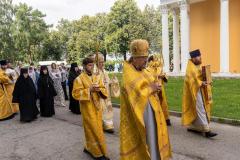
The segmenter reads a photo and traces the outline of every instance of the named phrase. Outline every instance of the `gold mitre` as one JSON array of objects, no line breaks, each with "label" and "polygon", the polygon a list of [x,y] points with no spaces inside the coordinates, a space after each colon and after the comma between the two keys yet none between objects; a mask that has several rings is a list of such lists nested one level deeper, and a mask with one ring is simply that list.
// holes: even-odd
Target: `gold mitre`
[{"label": "gold mitre", "polygon": [[149,58],[148,66],[153,67],[163,67],[163,60],[161,54],[157,53],[153,53],[155,54],[152,54]]},{"label": "gold mitre", "polygon": [[98,52],[98,57],[96,55],[97,54],[90,54],[88,57],[94,60],[95,63],[97,60],[97,57],[98,59],[99,63],[100,61],[104,61],[104,55],[102,53]]},{"label": "gold mitre", "polygon": [[146,40],[140,39],[136,39],[138,40],[133,40],[130,45],[130,50],[133,58],[134,57],[147,57],[149,53],[148,54],[149,44]]},{"label": "gold mitre", "polygon": [[[104,61],[104,55],[103,54],[99,52],[98,55],[98,61],[100,62]],[[95,60],[97,58],[95,53]]]}]

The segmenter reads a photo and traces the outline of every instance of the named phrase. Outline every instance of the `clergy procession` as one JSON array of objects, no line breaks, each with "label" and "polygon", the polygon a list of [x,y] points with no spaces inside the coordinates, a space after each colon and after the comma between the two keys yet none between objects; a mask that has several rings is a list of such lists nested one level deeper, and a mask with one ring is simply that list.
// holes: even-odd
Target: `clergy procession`
[{"label": "clergy procession", "polygon": [[240,56],[239,52],[240,48],[240,0],[86,0],[40,0],[0,0],[0,160],[239,160],[240,154]]},{"label": "clergy procession", "polygon": [[[131,56],[127,61],[123,62],[123,67],[121,87],[116,76],[110,78],[109,74],[104,68],[104,57],[98,50],[95,54],[90,54],[83,59],[82,64],[83,70],[80,69],[77,63],[72,63],[69,69],[64,64],[58,65],[53,63],[49,66],[39,66],[35,68],[33,63],[29,66],[23,66],[20,61],[15,69],[9,60],[1,60],[0,80],[1,86],[0,91],[0,121],[6,121],[14,118],[16,114],[20,114],[20,120],[23,124],[36,121],[39,116],[44,117],[50,117],[55,116],[55,107],[66,107],[69,99],[69,110],[74,114],[78,114],[82,120],[84,131],[85,143],[83,152],[93,159],[102,160],[116,159],[113,157],[109,157],[107,145],[104,132],[114,134],[115,127],[113,122],[114,114],[111,98],[120,96],[120,129],[119,133],[120,145],[120,160],[166,160],[171,159],[172,155],[171,137],[169,135],[168,130],[171,125],[168,106],[167,96],[165,92],[165,85],[168,81],[167,76],[163,69],[164,63],[161,54],[156,54],[149,55],[149,42],[140,38],[132,41],[129,47]],[[202,135],[208,138],[212,138],[218,135],[210,129],[211,110],[212,98],[211,87],[212,83],[209,66],[202,66],[201,54],[200,50],[195,50],[189,53],[190,57],[187,67],[184,83],[182,98],[182,125],[186,127],[187,131],[196,134]]]}]

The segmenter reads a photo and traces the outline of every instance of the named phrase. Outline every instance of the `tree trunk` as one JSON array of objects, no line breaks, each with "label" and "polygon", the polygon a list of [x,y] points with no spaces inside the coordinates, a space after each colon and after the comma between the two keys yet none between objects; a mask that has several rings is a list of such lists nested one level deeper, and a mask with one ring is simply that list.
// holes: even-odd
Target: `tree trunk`
[{"label": "tree trunk", "polygon": [[103,53],[104,57],[104,61],[108,60],[107,59],[107,54],[105,53]]},{"label": "tree trunk", "polygon": [[125,51],[124,55],[124,59],[126,62],[127,58],[127,53]]}]

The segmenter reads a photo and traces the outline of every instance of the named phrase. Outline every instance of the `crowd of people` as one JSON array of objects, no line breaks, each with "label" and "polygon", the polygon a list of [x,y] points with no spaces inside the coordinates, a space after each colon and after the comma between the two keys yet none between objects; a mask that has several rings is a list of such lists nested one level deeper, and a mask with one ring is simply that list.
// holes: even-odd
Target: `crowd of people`
[{"label": "crowd of people", "polygon": [[[16,113],[20,110],[20,121],[25,122],[30,122],[36,119],[39,113],[43,117],[50,117],[54,115],[55,111],[54,106],[59,106],[66,107],[66,101],[70,99],[69,108],[72,112],[76,114],[80,114],[80,109],[79,102],[73,99],[72,94],[72,88],[74,79],[81,73],[81,71],[76,63],[72,64],[69,70],[63,63],[58,66],[57,64],[53,63],[49,66],[37,66],[36,68],[32,62],[29,66],[23,66],[19,61],[16,68],[13,67],[10,61],[5,60],[1,60],[0,63],[1,67],[0,71],[1,95],[0,104],[1,102],[0,116],[0,120],[4,120],[13,118]],[[69,86],[69,92],[68,92],[67,86]]]},{"label": "crowd of people", "polygon": [[[22,67],[20,63],[14,70],[10,63],[5,60],[0,61],[1,66],[0,73],[0,120],[4,120],[12,118],[20,108],[20,120],[24,122],[29,122],[35,120],[38,116],[40,107],[40,115],[44,117],[50,117],[55,114],[54,105],[66,107],[66,100],[70,99],[69,108],[73,114],[81,114],[85,136],[85,145],[84,152],[97,160],[109,160],[107,150],[104,132],[114,133],[113,112],[111,97],[118,97],[120,93],[119,83],[116,77],[110,78],[108,74],[104,69],[104,57],[101,53],[97,53],[86,56],[82,61],[83,71],[80,71],[77,63],[72,63],[69,72],[63,64],[59,66],[53,63],[51,66],[38,66],[36,69],[32,63],[29,67]],[[139,39],[132,42],[130,46],[131,58],[123,63],[123,69],[121,89],[120,122],[120,154],[121,160],[167,160],[171,158],[172,154],[171,146],[167,126],[171,126],[169,115],[167,99],[164,86],[168,81],[166,74],[163,71],[163,64],[159,58],[154,55],[149,57],[149,43],[145,40]],[[182,124],[188,127],[187,131],[203,134],[207,139],[218,135],[210,130],[210,114],[211,106],[204,91],[204,87],[212,85],[203,80],[201,69],[201,54],[199,50],[190,52],[190,57],[187,68],[183,91],[182,118]],[[69,86],[69,92],[67,93],[67,86]],[[39,99],[39,109],[37,104]]]}]

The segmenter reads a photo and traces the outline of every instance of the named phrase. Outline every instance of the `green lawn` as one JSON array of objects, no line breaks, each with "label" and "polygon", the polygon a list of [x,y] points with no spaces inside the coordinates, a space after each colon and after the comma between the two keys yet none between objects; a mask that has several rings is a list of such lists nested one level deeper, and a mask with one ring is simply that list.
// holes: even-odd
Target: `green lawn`
[{"label": "green lawn", "polygon": [[[226,118],[236,119],[240,119],[240,79],[214,79],[213,88],[213,98],[214,102],[213,104],[212,115],[214,116]],[[166,85],[166,89],[168,101],[170,109],[170,110],[177,111],[181,111],[182,97],[183,82],[183,78],[170,78],[168,84]],[[112,99],[113,103],[119,103],[119,99],[114,98],[116,99]],[[118,79],[121,81],[121,75],[117,74]]]}]

